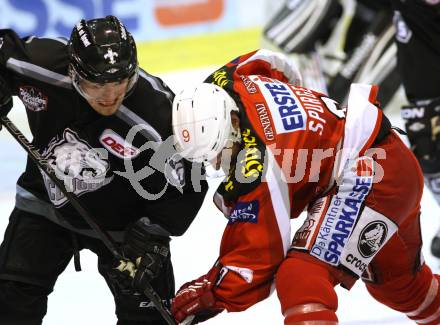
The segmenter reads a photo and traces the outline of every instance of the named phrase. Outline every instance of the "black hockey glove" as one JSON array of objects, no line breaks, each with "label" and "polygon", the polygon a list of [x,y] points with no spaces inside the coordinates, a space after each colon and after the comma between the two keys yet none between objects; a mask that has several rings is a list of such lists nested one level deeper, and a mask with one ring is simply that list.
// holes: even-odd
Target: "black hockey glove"
[{"label": "black hockey glove", "polygon": [[424,174],[432,174],[440,172],[440,97],[430,100],[420,101],[415,104],[402,107],[401,114],[402,118],[405,122],[405,126],[411,147],[420,164]]},{"label": "black hockey glove", "polygon": [[0,76],[0,117],[2,117],[7,116],[7,115],[10,111],[13,105],[12,96],[12,94],[10,88],[2,76]]},{"label": "black hockey glove", "polygon": [[159,275],[164,264],[169,257],[169,246],[170,238],[167,236],[163,236],[151,233],[151,225],[140,219],[128,228],[125,233],[124,243],[122,247],[125,256],[128,260],[120,262],[116,269],[121,272],[123,277],[128,280],[133,288],[142,292],[145,290],[145,285],[155,278]]}]

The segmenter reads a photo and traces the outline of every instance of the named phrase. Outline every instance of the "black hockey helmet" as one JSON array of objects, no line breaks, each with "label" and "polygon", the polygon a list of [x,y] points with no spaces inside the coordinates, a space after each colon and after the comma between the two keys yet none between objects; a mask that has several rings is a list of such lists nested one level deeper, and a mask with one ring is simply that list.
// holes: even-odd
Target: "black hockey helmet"
[{"label": "black hockey helmet", "polygon": [[68,46],[69,50],[70,64],[69,68],[73,83],[76,89],[83,95],[79,82],[82,79],[92,82],[101,84],[109,82],[116,82],[128,78],[129,82],[127,93],[131,90],[137,81],[138,73],[138,66],[136,46],[134,39],[119,19],[114,16],[106,16],[108,17],[89,20],[87,21],[83,19],[75,25],[72,31]]}]

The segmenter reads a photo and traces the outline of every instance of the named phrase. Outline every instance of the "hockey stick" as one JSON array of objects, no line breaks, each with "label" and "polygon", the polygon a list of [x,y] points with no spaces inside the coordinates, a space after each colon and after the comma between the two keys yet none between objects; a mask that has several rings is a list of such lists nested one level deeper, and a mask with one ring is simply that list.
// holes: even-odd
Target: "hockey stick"
[{"label": "hockey stick", "polygon": [[[8,131],[12,136],[24,149],[32,160],[55,184],[66,197],[72,205],[86,222],[96,233],[115,258],[121,261],[125,261],[126,260],[120,252],[112,238],[97,224],[92,216],[83,206],[76,196],[71,192],[67,191],[62,181],[58,179],[53,169],[45,158],[41,156],[37,149],[32,145],[18,128],[14,124],[8,117],[0,117],[0,122]],[[153,303],[155,307],[169,325],[176,325],[176,323],[172,317],[170,312],[162,303],[160,298],[151,286],[150,284],[147,284],[144,293]]]}]

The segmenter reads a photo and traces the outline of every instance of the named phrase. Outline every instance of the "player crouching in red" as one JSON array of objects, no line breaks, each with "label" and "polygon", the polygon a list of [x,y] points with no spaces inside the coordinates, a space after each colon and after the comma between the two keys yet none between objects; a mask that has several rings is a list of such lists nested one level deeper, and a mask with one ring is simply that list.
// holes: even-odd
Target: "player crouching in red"
[{"label": "player crouching in red", "polygon": [[[274,280],[286,324],[337,324],[337,297],[334,287],[338,284],[349,290],[358,278],[362,278],[369,292],[376,300],[406,315],[418,324],[440,324],[440,301],[438,278],[424,262],[421,250],[422,243],[419,223],[423,178],[416,159],[392,129],[389,121],[375,105],[377,87],[357,84],[351,86],[347,108],[342,108],[338,103],[322,94],[300,86],[300,75],[294,66],[283,55],[265,50],[260,50],[239,57],[213,73],[203,84],[185,89],[176,96],[173,105],[173,128],[178,148],[184,157],[193,161],[209,161],[218,168],[223,167],[227,176],[214,195],[214,202],[229,220],[222,238],[219,260],[207,274],[182,286],[174,299],[172,311],[176,321],[194,324],[214,316],[223,310],[241,311],[264,299],[270,294]],[[307,217],[290,243],[290,219],[298,217],[303,210],[307,210]]]}]

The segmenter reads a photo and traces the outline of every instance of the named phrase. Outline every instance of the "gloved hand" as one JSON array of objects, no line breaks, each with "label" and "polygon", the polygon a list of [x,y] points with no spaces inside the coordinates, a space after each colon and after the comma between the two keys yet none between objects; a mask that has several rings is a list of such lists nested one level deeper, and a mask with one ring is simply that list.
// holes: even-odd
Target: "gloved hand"
[{"label": "gloved hand", "polygon": [[424,173],[425,174],[437,174],[440,170],[440,129],[439,120],[440,113],[436,111],[440,105],[440,97],[428,100],[418,101],[417,103],[401,107],[401,114],[402,118],[405,122],[405,126],[407,133],[408,139],[411,145],[411,148],[417,158]]},{"label": "gloved hand", "polygon": [[150,233],[151,227],[140,219],[127,229],[125,233],[124,243],[122,247],[123,253],[128,260],[120,261],[115,269],[121,273],[122,281],[128,282],[133,288],[142,292],[145,290],[145,285],[155,278],[159,275],[164,264],[169,257],[169,245],[170,237],[163,236]]},{"label": "gloved hand", "polygon": [[[13,104],[12,98],[12,94],[10,89],[6,82],[2,76],[0,76],[0,117],[4,117],[5,116],[9,113],[12,108]],[[2,126],[1,122],[0,125],[0,131],[2,127]]]},{"label": "gloved hand", "polygon": [[213,290],[215,284],[219,277],[220,271],[221,270],[220,266],[215,266],[206,274],[193,281],[184,284],[178,291],[172,302],[171,312],[178,323],[191,324],[196,324],[213,317],[224,310],[222,307],[218,306]]}]

